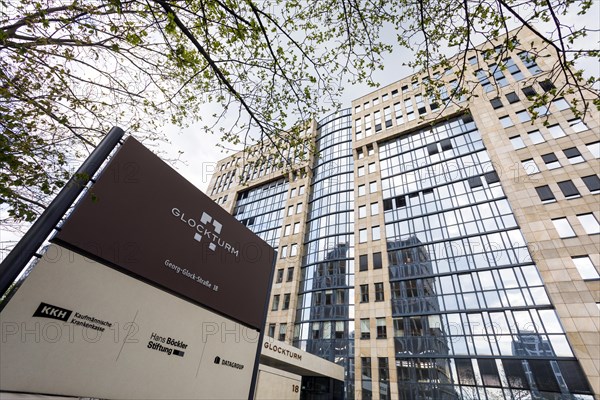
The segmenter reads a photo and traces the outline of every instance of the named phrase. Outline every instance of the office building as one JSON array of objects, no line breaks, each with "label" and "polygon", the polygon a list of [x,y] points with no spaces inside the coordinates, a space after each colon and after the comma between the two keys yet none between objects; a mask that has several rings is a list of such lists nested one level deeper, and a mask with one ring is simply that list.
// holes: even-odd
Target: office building
[{"label": "office building", "polygon": [[[537,119],[529,112],[531,94],[548,92],[562,84],[561,77],[540,78],[556,60],[550,55],[533,60],[526,51],[507,52],[502,68],[488,63],[481,53],[466,54],[468,75],[476,78],[475,97],[452,98],[459,78],[453,69],[409,76],[353,101],[351,107],[312,123],[307,132],[314,135],[318,158],[310,159],[291,173],[276,169],[275,163],[243,168],[237,153],[220,161],[207,194],[279,251],[266,330],[268,335],[345,367],[344,397],[350,399],[595,399],[600,393],[600,240],[599,209],[600,131],[597,111],[589,111],[583,119],[571,110],[572,97],[554,98],[547,106],[536,109]],[[319,398],[319,391],[326,394],[328,382],[306,380],[302,385],[312,390],[303,398]],[[436,99],[423,92],[423,80],[434,78],[443,85]],[[537,37],[522,31],[519,43],[536,43]]]}]

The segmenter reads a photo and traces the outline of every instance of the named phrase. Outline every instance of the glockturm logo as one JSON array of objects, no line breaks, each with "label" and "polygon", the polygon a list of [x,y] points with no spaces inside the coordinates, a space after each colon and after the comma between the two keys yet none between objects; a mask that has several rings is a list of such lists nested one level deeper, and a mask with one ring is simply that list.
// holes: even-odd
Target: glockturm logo
[{"label": "glockturm logo", "polygon": [[[218,246],[236,256],[239,256],[239,250],[235,249],[232,245],[220,237],[222,229],[222,224],[207,213],[203,211],[199,222],[193,218],[187,217],[185,213],[176,208],[172,208],[172,215],[196,231],[195,232],[193,238],[199,242],[206,241],[210,244],[208,246],[210,250],[215,251]],[[213,228],[209,228],[211,224]]]},{"label": "glockturm logo", "polygon": [[[212,224],[214,228],[214,234],[221,234],[222,224],[215,220],[208,214],[205,212],[203,212],[200,221],[200,223],[206,226],[206,224],[212,222]],[[200,242],[202,238],[203,234],[202,236],[200,233],[195,233],[194,238],[195,240]],[[215,243],[210,243],[208,248],[215,252],[216,247]]]}]

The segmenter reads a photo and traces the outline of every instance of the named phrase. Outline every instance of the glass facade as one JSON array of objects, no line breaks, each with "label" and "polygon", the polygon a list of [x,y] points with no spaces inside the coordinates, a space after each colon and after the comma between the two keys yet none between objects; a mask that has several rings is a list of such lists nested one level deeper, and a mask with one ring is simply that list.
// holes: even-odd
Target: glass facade
[{"label": "glass facade", "polygon": [[289,184],[287,179],[278,179],[278,180],[253,188],[243,191],[238,194],[237,201],[233,213],[234,217],[241,222],[274,248],[278,248],[285,205]]},{"label": "glass facade", "polygon": [[384,215],[387,246],[398,392],[401,399],[554,399],[593,398],[585,377],[575,358],[528,249],[475,124],[470,116],[463,116],[379,144]]},{"label": "glass facade", "polygon": [[319,121],[316,142],[319,157],[315,162],[312,172],[311,192],[309,204],[300,283],[299,288],[293,342],[294,346],[336,363],[345,367],[345,398],[354,399],[354,223],[353,166],[350,110],[346,109]]},{"label": "glass facade", "polygon": [[[344,389],[316,378],[306,380],[301,398],[394,399],[593,399],[598,390],[597,341],[600,300],[598,296],[600,215],[592,195],[600,194],[600,179],[596,174],[600,149],[597,116],[586,117],[585,125],[570,107],[572,96],[556,99],[547,107],[534,109],[531,95],[555,88],[562,81],[530,81],[550,63],[546,58],[533,59],[527,52],[508,54],[487,66],[471,51],[467,68],[481,87],[472,89],[480,95],[472,98],[462,93],[452,67],[434,77],[440,85],[440,98],[433,98],[421,85],[429,79],[416,74],[355,100],[352,109],[332,114],[315,125],[315,155],[310,173],[289,185],[291,192],[286,204],[287,180],[282,179],[237,192],[236,217],[277,249],[282,236],[269,320],[269,333],[295,346],[345,367]],[[213,184],[218,189],[213,196],[231,210],[230,180],[237,175],[227,164]],[[301,204],[292,199],[297,186],[307,187]],[[522,44],[536,35],[524,34]],[[518,86],[527,77],[527,87]]]}]

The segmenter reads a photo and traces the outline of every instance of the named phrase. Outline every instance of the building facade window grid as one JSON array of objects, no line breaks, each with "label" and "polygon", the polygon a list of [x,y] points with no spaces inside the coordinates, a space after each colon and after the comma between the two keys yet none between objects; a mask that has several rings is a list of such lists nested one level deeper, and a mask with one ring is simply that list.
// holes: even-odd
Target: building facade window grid
[{"label": "building facade window grid", "polygon": [[[390,297],[383,299],[391,305],[393,334],[388,335],[394,344],[397,388],[400,398],[519,398],[523,396],[572,398],[568,391],[580,393],[575,398],[589,398],[590,389],[575,358],[507,200],[473,119],[467,116],[437,124],[427,129],[377,143],[380,168],[368,171],[379,175],[383,208],[373,210],[374,203],[363,200],[357,216],[366,218],[366,205],[370,203],[371,217],[383,213],[355,237],[362,243],[373,241],[373,229],[379,223],[385,231],[380,233],[389,280]],[[354,354],[353,347],[328,340],[353,338],[354,200],[351,124],[355,124],[357,141],[394,125],[400,125],[428,112],[422,94],[411,92],[407,84],[401,88],[405,97],[383,105],[358,118],[352,118],[349,109],[320,121],[317,135],[321,153],[314,165],[301,263],[300,284],[293,339],[294,345],[330,359],[327,343],[342,348],[345,355]],[[499,118],[516,150],[526,148],[520,133],[530,143],[541,146],[572,133],[581,134],[589,129],[581,120],[569,119],[566,133],[559,123],[532,130],[531,115],[524,109],[516,113],[517,119],[530,129],[526,132],[507,115]],[[540,198],[562,192],[566,199],[600,190],[600,177],[592,175],[535,187]],[[562,239],[575,237],[575,233],[600,234],[599,222],[592,212],[550,219]],[[350,378],[354,370],[352,356],[346,360],[346,398],[352,398],[354,381],[361,384],[363,398],[370,398],[377,387],[372,385],[371,357],[359,357],[361,377]],[[531,76],[541,72],[537,62],[524,52],[515,60],[507,58],[502,69],[513,81],[523,79],[523,65]],[[600,158],[600,141],[584,145],[563,150],[564,158],[574,165],[592,157]],[[590,281],[599,274],[588,255],[572,257],[573,267]],[[371,322],[379,339],[386,325],[378,318],[362,318],[358,324],[361,339],[370,339]],[[522,150],[525,174],[539,173],[537,154]],[[539,115],[568,111],[570,104],[559,98],[548,107],[536,110]],[[383,400],[391,392],[378,356],[379,395]],[[371,257],[373,270],[378,268],[374,250],[360,256],[360,271],[369,269]],[[541,156],[548,170],[562,167],[554,153]],[[384,295],[379,283],[374,283],[373,301]],[[366,185],[357,185],[359,196],[366,196]],[[414,91],[420,87],[418,79],[410,81]],[[486,76],[495,76],[491,67],[483,71]],[[222,188],[226,173],[216,180]],[[527,96],[537,89],[530,87],[523,92]],[[344,305],[340,308],[322,308],[326,305]],[[368,200],[372,200],[372,185],[370,181]],[[554,84],[540,85],[545,92]],[[254,221],[245,220],[254,231]],[[506,81],[505,74],[495,80]],[[392,98],[400,96],[395,88]]]}]

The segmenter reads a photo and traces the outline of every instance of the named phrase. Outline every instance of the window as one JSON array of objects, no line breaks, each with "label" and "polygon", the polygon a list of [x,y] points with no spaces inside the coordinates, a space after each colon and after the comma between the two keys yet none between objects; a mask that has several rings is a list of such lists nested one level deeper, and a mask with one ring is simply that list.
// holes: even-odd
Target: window
[{"label": "window", "polygon": [[384,211],[387,211],[393,209],[393,199],[384,199],[383,201],[383,205]]},{"label": "window", "polygon": [[522,162],[522,166],[525,171],[527,175],[531,175],[540,172],[539,169],[533,160],[534,159],[529,159],[527,160],[523,160]]},{"label": "window", "polygon": [[361,219],[366,217],[366,206],[362,205],[364,206],[359,206],[358,211],[358,218]]},{"label": "window", "polygon": [[554,139],[558,139],[558,138],[566,136],[566,134],[562,128],[559,124],[555,124],[555,125],[548,126],[548,128],[547,128],[551,135]]},{"label": "window", "polygon": [[566,199],[570,199],[578,197],[580,197],[580,194],[573,182],[571,180],[568,180],[564,181],[558,182],[558,185]]},{"label": "window", "polygon": [[384,288],[383,283],[379,282],[381,283],[376,283],[374,284],[375,290],[375,302],[384,301]]},{"label": "window", "polygon": [[477,57],[475,56],[473,56],[468,58],[468,61],[470,65],[473,65],[477,64]]},{"label": "window", "polygon": [[586,144],[586,146],[588,150],[594,157],[595,158],[600,158],[600,141],[598,142],[597,142]]},{"label": "window", "polygon": [[290,301],[290,294],[288,293],[286,294],[284,294],[284,299],[282,307],[282,310],[287,310],[289,309]]},{"label": "window", "polygon": [[401,103],[396,103],[392,106],[394,107],[394,112],[396,117],[396,121],[397,125],[399,125],[403,124],[404,120],[401,107]]},{"label": "window", "polygon": [[287,274],[286,282],[291,282],[293,280],[294,272],[294,267],[288,267]]},{"label": "window", "polygon": [[407,121],[413,121],[416,117],[414,113],[414,110],[412,101],[410,98],[404,100],[404,106],[406,111]]},{"label": "window", "polygon": [[370,173],[374,173],[376,170],[376,164],[374,163],[369,163],[368,166],[368,172]]},{"label": "window", "polygon": [[276,283],[281,283],[283,279],[283,274],[284,270],[282,269],[278,269],[277,272]]},{"label": "window", "polygon": [[365,115],[364,117],[365,135],[367,137],[371,135],[371,119],[370,115]]},{"label": "window", "polygon": [[440,146],[443,152],[451,149],[453,148],[451,139],[444,139],[440,141]]},{"label": "window", "polygon": [[482,180],[481,180],[480,176],[475,176],[468,179],[468,182],[471,189],[475,189],[474,188],[483,186]]},{"label": "window", "polygon": [[366,243],[367,241],[367,229],[360,229],[359,232],[359,243]]},{"label": "window", "polygon": [[287,256],[287,251],[288,247],[286,246],[282,246],[281,248],[281,252],[280,257],[281,259],[285,259]]},{"label": "window", "polygon": [[298,222],[296,223],[294,223],[294,227],[293,232],[294,234],[298,234],[300,230],[300,223]]},{"label": "window", "polygon": [[319,339],[320,335],[320,323],[318,322],[313,322],[312,327],[312,338],[315,339]]},{"label": "window", "polygon": [[296,207],[296,214],[301,213],[303,210],[303,203],[298,203]]},{"label": "window", "polygon": [[567,218],[562,217],[564,218],[561,218],[553,219],[552,222],[559,235],[559,237],[564,238],[575,237],[576,235],[567,219]]},{"label": "window", "polygon": [[368,145],[367,148],[367,152],[369,156],[373,155],[374,153],[374,149],[372,145]]},{"label": "window", "polygon": [[375,127],[375,131],[378,132],[382,130],[381,117],[381,111],[377,110],[379,111],[375,111],[373,115]]},{"label": "window", "polygon": [[380,386],[380,400],[388,400],[390,397],[388,392],[389,374],[389,366],[387,357],[378,357],[378,366]]},{"label": "window", "polygon": [[568,159],[571,164],[575,164],[584,162],[585,161],[576,147],[572,147],[564,150],[563,151],[565,155]]},{"label": "window", "polygon": [[577,269],[582,279],[600,279],[600,275],[593,264],[589,256],[579,256],[577,257],[572,257],[573,263]]},{"label": "window", "polygon": [[380,240],[380,228],[379,226],[376,226],[372,227],[372,239],[373,241],[378,240]]},{"label": "window", "polygon": [[552,100],[552,105],[559,111],[570,109],[570,105],[564,98],[560,98],[553,101]]},{"label": "window", "polygon": [[578,220],[583,227],[585,231],[588,235],[600,233],[600,225],[597,220],[595,216],[591,213],[587,214],[583,214],[577,215]]},{"label": "window", "polygon": [[431,155],[437,154],[439,151],[436,143],[431,144],[427,145],[428,154]]},{"label": "window", "polygon": [[[393,319],[394,337],[403,337],[404,335],[404,323],[403,318],[399,318],[397,319]],[[394,298],[399,298],[399,296],[391,296]],[[398,283],[400,282],[396,282],[394,283]]]},{"label": "window", "polygon": [[485,92],[490,92],[493,88],[486,73],[483,69],[478,69],[475,73],[476,76]]},{"label": "window", "polygon": [[493,64],[489,66],[489,70],[492,71],[493,77],[496,84],[500,87],[504,87],[509,84],[508,83],[508,82],[502,71],[503,70],[496,65],[497,64]]},{"label": "window", "polygon": [[398,89],[393,89],[391,93],[392,97],[397,97],[398,95]]},{"label": "window", "polygon": [[577,133],[582,132],[589,129],[585,124],[580,118],[576,118],[576,119],[569,120],[568,122],[570,126],[576,134]]},{"label": "window", "polygon": [[305,186],[300,186],[299,189],[299,195],[303,195],[305,192]]},{"label": "window", "polygon": [[537,144],[545,142],[545,140],[539,130],[535,130],[527,133],[532,143]]},{"label": "window", "polygon": [[292,206],[290,206],[288,207],[287,216],[289,216],[293,215],[293,213],[294,207]]},{"label": "window", "polygon": [[531,120],[531,117],[527,111],[528,110],[522,110],[516,113],[516,114],[520,122],[523,123],[527,122]]},{"label": "window", "polygon": [[392,126],[392,118],[391,113],[391,109],[389,106],[384,108],[384,113],[385,127],[388,128]]},{"label": "window", "polygon": [[554,202],[556,201],[555,197],[548,185],[544,185],[544,186],[537,187],[535,188],[540,199],[543,203],[547,203]]},{"label": "window", "polygon": [[381,252],[374,252],[373,255],[373,268],[376,269],[381,269],[382,267],[382,257]]},{"label": "window", "polygon": [[360,255],[359,258],[359,271],[366,271],[368,268],[368,255]]},{"label": "window", "polygon": [[359,166],[357,169],[357,175],[360,177],[365,175],[365,167],[363,166]]},{"label": "window", "polygon": [[297,244],[292,244],[290,247],[290,257],[294,257],[297,256],[297,252],[298,246]]},{"label": "window", "polygon": [[527,68],[531,75],[535,75],[541,72],[541,70],[538,66],[536,62],[535,57],[526,51],[524,51],[518,54],[518,55],[521,59],[526,68]]},{"label": "window", "polygon": [[385,318],[376,318],[377,338],[378,339],[385,339],[387,336]]},{"label": "window", "polygon": [[510,104],[512,104],[520,101],[519,97],[518,96],[515,92],[511,92],[506,94],[506,98]]},{"label": "window", "polygon": [[509,58],[504,60],[504,64],[505,68],[509,71],[515,80],[518,81],[522,80],[524,78],[523,74],[519,69],[518,67],[511,58]]},{"label": "window", "polygon": [[500,181],[500,179],[496,171],[492,171],[485,174],[484,173],[484,177],[487,183],[490,185],[494,183],[496,183]]},{"label": "window", "polygon": [[291,231],[291,225],[286,225],[284,228],[284,236],[286,236],[290,235]]},{"label": "window", "polygon": [[554,153],[547,153],[549,154],[542,155],[542,159],[549,170],[558,168],[562,167],[558,159]]},{"label": "window", "polygon": [[377,191],[377,182],[375,181],[369,183],[369,187],[370,193],[376,193]]},{"label": "window", "polygon": [[532,86],[527,86],[522,89],[523,94],[530,100],[534,98],[536,95],[537,94],[535,90]]},{"label": "window", "polygon": [[296,188],[292,188],[290,192],[290,198],[295,197],[296,195],[297,190]]},{"label": "window", "polygon": [[497,97],[490,100],[491,106],[492,104],[493,109],[498,109],[503,107],[503,105],[501,99],[498,97]]},{"label": "window", "polygon": [[278,340],[281,341],[285,341],[287,326],[287,324],[286,323],[282,323],[280,324]]},{"label": "window", "polygon": [[521,149],[526,147],[522,139],[519,135],[509,138],[512,145],[515,150]]},{"label": "window", "polygon": [[405,207],[406,205],[406,197],[404,196],[399,196],[394,199],[397,208]]},{"label": "window", "polygon": [[584,183],[592,194],[595,194],[600,193],[600,178],[596,175],[589,175],[591,176],[586,176],[581,178]]},{"label": "window", "polygon": [[539,106],[534,108],[532,111],[535,115],[540,116],[546,116],[544,115],[550,114],[549,107],[546,105],[541,105]]},{"label": "window", "polygon": [[276,325],[274,324],[269,324],[268,335],[270,337],[275,337],[275,331]]},{"label": "window", "polygon": [[369,302],[369,291],[368,284],[362,284],[364,285],[360,285],[360,302],[363,303]]},{"label": "window", "polygon": [[360,118],[357,118],[355,121],[355,126],[356,140],[358,140],[362,139],[363,135],[362,134],[362,123]]},{"label": "window", "polygon": [[271,310],[274,311],[278,310],[279,306],[280,295],[274,295],[273,299],[272,306]]},{"label": "window", "polygon": [[378,215],[379,211],[378,203],[376,201],[375,203],[371,203],[370,208],[371,214],[372,216],[377,215]]},{"label": "window", "polygon": [[546,92],[547,92],[555,88],[555,85],[549,80],[546,80],[539,82],[541,88]]},{"label": "window", "polygon": [[365,185],[359,185],[358,188],[358,196],[364,196],[366,194],[366,190]]}]

